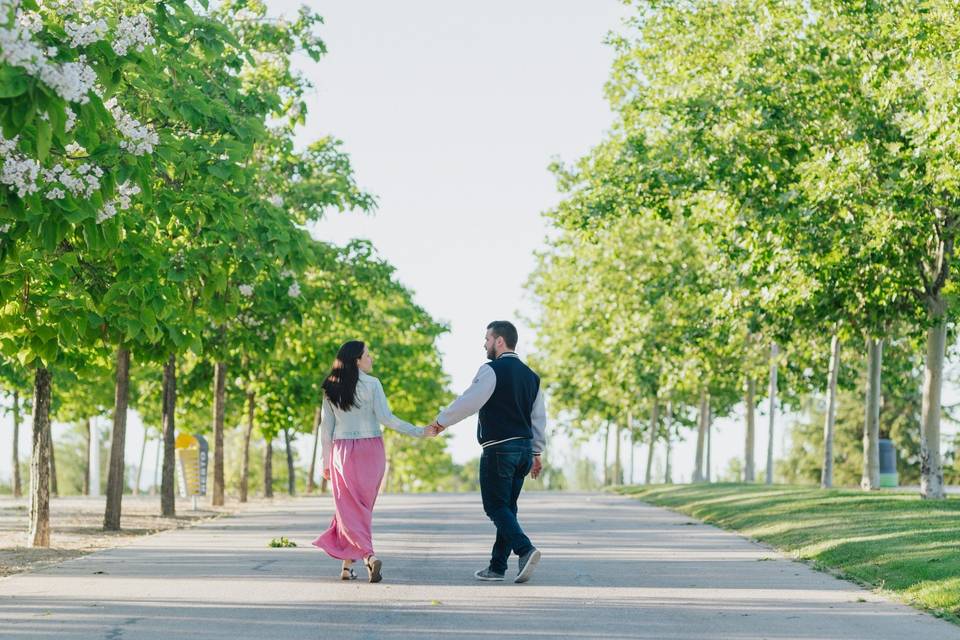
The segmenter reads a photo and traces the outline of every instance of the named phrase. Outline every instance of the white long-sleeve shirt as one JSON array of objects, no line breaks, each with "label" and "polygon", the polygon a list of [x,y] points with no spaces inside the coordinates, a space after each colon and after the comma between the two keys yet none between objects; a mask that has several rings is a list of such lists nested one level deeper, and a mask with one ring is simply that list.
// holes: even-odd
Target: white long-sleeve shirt
[{"label": "white long-sleeve shirt", "polygon": [[355,399],[356,406],[346,412],[332,404],[324,394],[322,405],[322,418],[320,428],[324,470],[330,469],[334,440],[356,439],[378,437],[382,435],[380,424],[411,436],[423,437],[425,432],[424,428],[415,426],[399,418],[392,413],[381,383],[378,379],[361,371],[357,385]]},{"label": "white long-sleeve shirt", "polygon": [[[445,427],[449,427],[478,412],[489,400],[492,396],[496,387],[496,373],[488,364],[484,364],[478,371],[470,386],[455,400],[438,415],[436,422]],[[533,429],[532,449],[535,455],[541,454],[545,448],[546,440],[545,436],[546,418],[545,402],[542,389],[539,389],[531,413],[531,421]],[[484,443],[484,447],[508,441],[506,440]],[[519,357],[513,353],[504,353],[499,357]],[[512,440],[521,438],[509,438]]]}]

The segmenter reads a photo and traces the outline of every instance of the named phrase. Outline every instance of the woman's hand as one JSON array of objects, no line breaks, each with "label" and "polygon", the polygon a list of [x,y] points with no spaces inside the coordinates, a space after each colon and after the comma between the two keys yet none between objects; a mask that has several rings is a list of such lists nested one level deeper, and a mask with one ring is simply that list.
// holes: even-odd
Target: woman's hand
[{"label": "woman's hand", "polygon": [[326,480],[330,480],[331,476],[329,467],[323,470],[323,478]]}]

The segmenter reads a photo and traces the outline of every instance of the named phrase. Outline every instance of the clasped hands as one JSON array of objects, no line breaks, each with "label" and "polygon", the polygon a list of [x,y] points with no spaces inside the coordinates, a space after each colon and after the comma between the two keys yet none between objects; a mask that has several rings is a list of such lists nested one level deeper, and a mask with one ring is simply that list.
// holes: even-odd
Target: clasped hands
[{"label": "clasped hands", "polygon": [[435,437],[445,430],[447,427],[440,425],[435,421],[423,429],[425,429],[424,434],[425,437]]}]

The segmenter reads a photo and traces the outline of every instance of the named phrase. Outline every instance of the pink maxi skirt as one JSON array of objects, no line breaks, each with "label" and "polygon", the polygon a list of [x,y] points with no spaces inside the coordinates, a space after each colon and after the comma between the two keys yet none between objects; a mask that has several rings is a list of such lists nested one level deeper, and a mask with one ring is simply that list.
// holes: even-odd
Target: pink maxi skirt
[{"label": "pink maxi skirt", "polygon": [[331,483],[335,509],[335,515],[329,528],[312,543],[332,557],[341,560],[361,560],[374,553],[372,538],[372,519],[374,506],[385,470],[385,451],[382,437],[358,439],[335,440],[331,465]]}]

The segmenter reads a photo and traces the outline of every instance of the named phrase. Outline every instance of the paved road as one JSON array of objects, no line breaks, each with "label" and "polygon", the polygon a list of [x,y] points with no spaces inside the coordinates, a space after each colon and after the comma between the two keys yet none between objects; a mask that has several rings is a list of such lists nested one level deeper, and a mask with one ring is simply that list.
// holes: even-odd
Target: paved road
[{"label": "paved road", "polygon": [[[379,504],[374,533],[386,578],[380,585],[335,580],[338,565],[308,543],[327,524],[331,511],[330,498],[313,498],[262,507],[185,530],[167,532],[37,572],[0,580],[0,638],[114,639],[212,639],[451,638],[511,638],[780,639],[960,639],[959,628],[784,559],[758,545],[676,514],[619,497],[571,494],[527,494],[521,501],[521,515],[533,540],[543,549],[544,559],[530,584],[472,582],[472,571],[483,566],[494,529],[483,517],[477,496],[386,496]],[[295,549],[268,549],[267,541],[284,534],[301,545]]]}]

